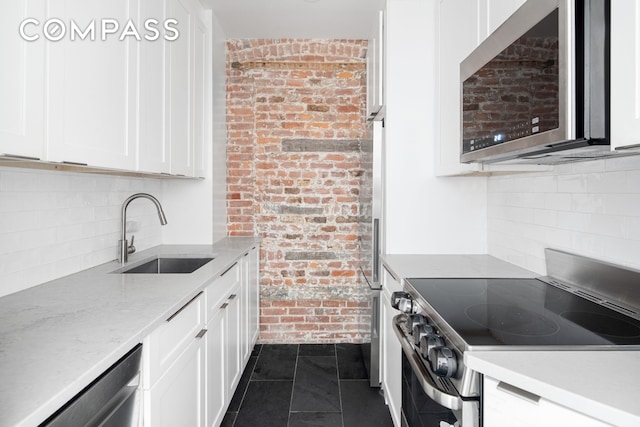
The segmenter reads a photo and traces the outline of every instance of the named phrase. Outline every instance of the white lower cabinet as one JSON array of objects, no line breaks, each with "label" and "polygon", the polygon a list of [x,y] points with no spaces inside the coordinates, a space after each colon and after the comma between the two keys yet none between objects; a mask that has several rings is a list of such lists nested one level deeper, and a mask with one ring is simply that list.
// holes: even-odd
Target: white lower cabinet
[{"label": "white lower cabinet", "polygon": [[205,341],[201,339],[195,339],[187,348],[177,360],[169,368],[160,379],[150,390],[145,392],[149,405],[145,425],[157,427],[191,426],[195,427],[204,426],[205,415],[204,400],[204,383],[205,379],[204,370]]},{"label": "white lower cabinet", "polygon": [[395,427],[401,427],[402,374],[402,350],[401,345],[393,330],[393,319],[399,312],[391,307],[391,294],[396,291],[402,291],[401,283],[383,266],[381,301],[381,355],[382,375],[381,380],[385,398],[387,404]]},{"label": "white lower cabinet", "polygon": [[207,378],[207,394],[206,398],[207,406],[207,420],[206,425],[210,427],[220,425],[224,417],[227,404],[227,398],[226,367],[226,345],[227,329],[226,313],[224,309],[219,309],[207,324],[206,364]]},{"label": "white lower cabinet", "polygon": [[145,338],[143,349],[143,384],[144,406],[144,425],[156,427],[182,425],[203,426],[205,418],[204,399],[204,372],[205,342],[203,338],[205,333],[204,324],[204,294],[201,292],[173,315],[161,326]]},{"label": "white lower cabinet", "polygon": [[485,375],[483,389],[483,408],[484,412],[483,421],[485,426],[498,427],[510,427],[514,426],[531,427],[545,426],[550,427],[559,426],[602,427],[610,425],[536,395]]},{"label": "white lower cabinet", "polygon": [[233,290],[226,304],[227,336],[226,342],[227,350],[227,356],[226,371],[228,375],[226,381],[228,390],[234,390],[238,384],[241,376],[244,365],[242,358],[242,315],[239,296],[240,292],[240,286],[236,286]]},{"label": "white lower cabinet", "polygon": [[258,281],[259,255],[259,251],[255,245],[251,250],[247,251],[241,261],[241,270],[242,317],[242,327],[241,358],[244,364],[246,364],[251,354],[259,333],[259,286]]},{"label": "white lower cabinet", "polygon": [[257,245],[245,255],[239,258],[204,290],[179,310],[144,340],[143,367],[144,427],[178,426],[213,427],[220,425],[246,365],[252,348],[257,338],[258,300],[258,257],[259,249]]}]

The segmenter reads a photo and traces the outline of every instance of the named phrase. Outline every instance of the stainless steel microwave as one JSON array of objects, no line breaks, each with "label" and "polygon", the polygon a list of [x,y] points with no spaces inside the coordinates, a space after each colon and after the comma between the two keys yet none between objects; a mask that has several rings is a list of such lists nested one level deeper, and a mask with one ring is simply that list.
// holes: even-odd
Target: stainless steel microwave
[{"label": "stainless steel microwave", "polygon": [[461,88],[461,162],[556,163],[589,159],[609,154],[609,34],[610,8],[608,0],[528,0],[460,64]]}]

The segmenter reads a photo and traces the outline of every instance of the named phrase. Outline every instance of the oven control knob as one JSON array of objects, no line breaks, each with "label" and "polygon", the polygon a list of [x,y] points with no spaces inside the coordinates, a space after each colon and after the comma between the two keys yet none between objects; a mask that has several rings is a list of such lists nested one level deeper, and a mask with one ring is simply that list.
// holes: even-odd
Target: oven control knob
[{"label": "oven control knob", "polygon": [[420,314],[409,314],[408,317],[408,324],[409,330],[412,334],[414,332],[416,327],[422,325],[427,324],[427,320],[426,317]]},{"label": "oven control knob", "polygon": [[397,291],[392,293],[391,300],[391,306],[395,309],[399,309],[399,304],[401,299],[411,299],[411,296],[406,292],[401,291]]},{"label": "oven control knob", "polygon": [[444,347],[445,345],[444,339],[440,336],[435,334],[430,334],[421,339],[420,346],[420,351],[423,358],[428,359],[430,353],[432,349],[439,347]]},{"label": "oven control knob", "polygon": [[443,377],[452,377],[456,374],[457,366],[457,361],[455,353],[448,347],[434,347],[429,352],[429,356],[428,358],[430,362],[432,370],[436,375]]},{"label": "oven control knob", "polygon": [[414,346],[420,346],[420,342],[422,338],[435,333],[435,328],[432,326],[424,323],[413,326],[412,335],[414,339]]}]

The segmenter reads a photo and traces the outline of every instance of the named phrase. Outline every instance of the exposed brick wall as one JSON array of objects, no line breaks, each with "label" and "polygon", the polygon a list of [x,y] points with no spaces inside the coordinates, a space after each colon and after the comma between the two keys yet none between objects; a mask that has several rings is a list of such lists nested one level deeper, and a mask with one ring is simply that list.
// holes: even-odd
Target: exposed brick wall
[{"label": "exposed brick wall", "polygon": [[358,204],[360,168],[359,139],[366,134],[365,113],[366,89],[365,63],[366,41],[354,40],[230,40],[227,44],[228,200],[228,235],[260,235],[263,239],[261,258],[261,342],[361,342],[369,338],[370,306],[368,292],[358,281]]}]

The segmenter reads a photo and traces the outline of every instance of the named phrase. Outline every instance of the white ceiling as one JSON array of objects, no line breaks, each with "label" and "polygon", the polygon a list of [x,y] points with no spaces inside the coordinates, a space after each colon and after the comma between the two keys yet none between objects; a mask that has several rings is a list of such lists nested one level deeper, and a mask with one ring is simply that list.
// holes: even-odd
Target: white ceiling
[{"label": "white ceiling", "polygon": [[218,20],[227,38],[303,38],[326,39],[367,39],[372,29],[376,11],[382,8],[383,0],[209,0],[209,4]]}]

